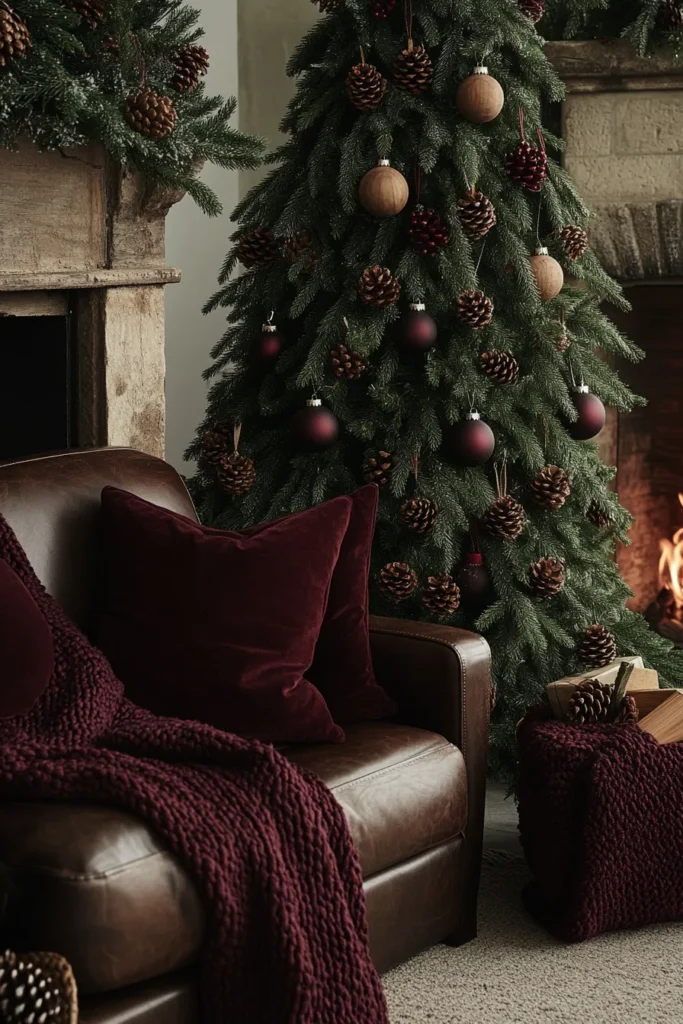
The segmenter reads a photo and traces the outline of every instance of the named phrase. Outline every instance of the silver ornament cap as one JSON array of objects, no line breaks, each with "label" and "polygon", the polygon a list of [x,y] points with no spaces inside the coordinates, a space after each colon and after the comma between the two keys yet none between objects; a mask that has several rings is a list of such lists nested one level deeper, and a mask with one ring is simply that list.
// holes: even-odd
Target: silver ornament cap
[{"label": "silver ornament cap", "polygon": [[306,405],[308,407],[314,408],[318,408],[322,406],[322,400],[318,398],[311,398],[307,400]]},{"label": "silver ornament cap", "polygon": [[389,158],[385,157],[380,157],[377,161],[377,167],[390,167],[391,165]]},{"label": "silver ornament cap", "polygon": [[535,255],[541,255],[548,256],[548,248],[542,245],[538,245],[535,250]]},{"label": "silver ornament cap", "polygon": [[264,323],[262,326],[262,332],[267,333],[275,333],[277,330],[277,325],[270,323]]},{"label": "silver ornament cap", "polygon": [[426,311],[426,305],[423,301],[419,300],[420,301],[414,301],[409,304],[409,309],[412,311],[418,312]]},{"label": "silver ornament cap", "polygon": [[471,411],[466,414],[465,419],[469,421],[477,421],[481,420],[481,416],[479,412],[475,411]]},{"label": "silver ornament cap", "polygon": [[489,71],[487,66],[476,66],[473,71],[473,74],[478,75],[488,75]]},{"label": "silver ornament cap", "polygon": [[582,384],[575,387],[575,392],[581,394],[589,394],[590,392],[588,385]]}]

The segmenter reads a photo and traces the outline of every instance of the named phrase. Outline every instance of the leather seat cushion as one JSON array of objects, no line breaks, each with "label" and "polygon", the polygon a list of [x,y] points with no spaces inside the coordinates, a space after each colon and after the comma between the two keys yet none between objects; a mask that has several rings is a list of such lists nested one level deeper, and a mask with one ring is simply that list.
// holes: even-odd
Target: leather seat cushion
[{"label": "leather seat cushion", "polygon": [[[81,992],[104,992],[165,974],[196,961],[203,942],[205,922],[200,896],[180,863],[166,850],[158,837],[140,820],[114,808],[85,805],[0,803],[0,860],[20,870],[19,927],[34,947],[59,951],[71,961]],[[344,745],[284,747],[283,752],[296,763],[320,775],[344,808],[359,853],[365,879],[434,847],[463,832],[467,819],[466,773],[462,754],[442,737],[431,732],[384,722],[350,726]]]}]

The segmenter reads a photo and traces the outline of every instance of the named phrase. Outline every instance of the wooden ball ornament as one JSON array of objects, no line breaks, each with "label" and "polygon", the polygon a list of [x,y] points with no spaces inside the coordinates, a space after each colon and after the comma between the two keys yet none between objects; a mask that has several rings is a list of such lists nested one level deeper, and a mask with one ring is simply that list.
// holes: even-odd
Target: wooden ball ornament
[{"label": "wooden ball ornament", "polygon": [[496,79],[488,74],[488,68],[483,66],[474,67],[473,73],[460,84],[456,94],[456,107],[461,116],[474,124],[487,123],[495,119],[503,109],[505,97],[503,89]]},{"label": "wooden ball ornament", "polygon": [[409,197],[409,186],[404,176],[396,169],[391,167],[389,159],[380,158],[376,167],[366,173],[361,180],[359,187],[359,201],[363,208],[369,213],[377,217],[386,218],[394,216],[401,212],[407,204]]},{"label": "wooden ball ornament", "polygon": [[561,265],[552,257],[548,253],[548,249],[539,245],[530,261],[530,267],[538,288],[541,300],[545,302],[555,298],[563,288],[564,282],[564,275]]}]

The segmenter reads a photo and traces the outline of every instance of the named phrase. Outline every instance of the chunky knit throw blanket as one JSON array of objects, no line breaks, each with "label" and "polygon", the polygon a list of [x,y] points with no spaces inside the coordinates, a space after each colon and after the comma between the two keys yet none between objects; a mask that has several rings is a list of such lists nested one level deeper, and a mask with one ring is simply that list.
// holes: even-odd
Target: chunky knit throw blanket
[{"label": "chunky knit throw blanket", "polygon": [[144,819],[160,834],[190,872],[203,895],[209,922],[202,973],[203,1019],[209,1024],[382,1024],[388,1020],[381,985],[369,955],[361,872],[342,809],[318,778],[295,767],[271,747],[197,724],[156,717],[128,703],[107,661],[84,638],[39,583],[12,531],[0,516],[0,555],[21,578],[52,627],[57,665],[48,688],[28,715],[0,721],[0,799],[101,802],[124,808]]},{"label": "chunky knit throw blanket", "polygon": [[560,939],[581,941],[610,930],[683,919],[683,743],[661,745],[635,726],[570,726],[552,719],[547,708],[537,708],[527,715],[518,732],[520,763],[519,811],[522,846],[535,880],[527,893],[527,905]]}]

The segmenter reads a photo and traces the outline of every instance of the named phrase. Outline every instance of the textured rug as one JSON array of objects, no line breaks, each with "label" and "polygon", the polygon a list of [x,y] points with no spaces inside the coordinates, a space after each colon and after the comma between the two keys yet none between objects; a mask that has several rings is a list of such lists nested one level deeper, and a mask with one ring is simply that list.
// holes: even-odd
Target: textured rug
[{"label": "textured rug", "polygon": [[595,1024],[683,1024],[683,923],[601,936],[583,944],[567,946],[551,938],[526,915],[520,901],[520,890],[528,876],[524,862],[507,854],[489,853],[484,867],[480,906],[479,938],[460,949],[437,946],[387,974],[383,980],[389,1006],[391,1024]]}]

